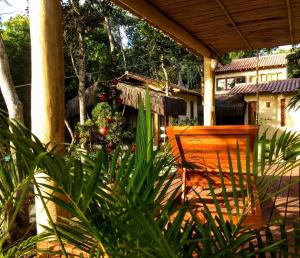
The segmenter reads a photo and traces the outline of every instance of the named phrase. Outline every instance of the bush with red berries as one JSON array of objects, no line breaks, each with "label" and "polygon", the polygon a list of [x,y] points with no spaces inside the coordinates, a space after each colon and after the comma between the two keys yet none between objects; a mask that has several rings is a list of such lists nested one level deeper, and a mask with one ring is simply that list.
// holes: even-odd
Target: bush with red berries
[{"label": "bush with red berries", "polygon": [[119,83],[115,80],[112,85],[106,84],[100,84],[96,92],[96,103],[97,103],[91,113],[92,118],[87,120],[85,124],[77,126],[77,135],[79,136],[77,142],[86,147],[84,148],[92,149],[98,146],[101,146],[101,148],[105,148],[109,152],[113,151],[116,146],[126,138],[130,141],[134,140],[134,135],[132,131],[128,130],[125,130],[124,126],[125,122],[121,112],[122,108],[123,101],[120,97],[120,92],[115,88],[114,84]]}]

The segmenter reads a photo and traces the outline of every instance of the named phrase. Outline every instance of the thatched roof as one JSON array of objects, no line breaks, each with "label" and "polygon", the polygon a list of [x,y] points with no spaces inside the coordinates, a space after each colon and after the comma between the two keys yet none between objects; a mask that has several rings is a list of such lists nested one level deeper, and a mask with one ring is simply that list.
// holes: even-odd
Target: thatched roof
[{"label": "thatched roof", "polygon": [[177,42],[181,43],[199,55],[209,56],[222,54],[228,52],[249,49],[271,48],[276,46],[300,43],[300,0],[281,1],[269,0],[220,0],[216,1],[206,0],[137,0],[112,0],[125,9],[142,18],[171,37]]},{"label": "thatched roof", "polygon": [[[151,111],[160,115],[174,116],[175,117],[179,115],[186,115],[186,103],[183,99],[169,96],[165,96],[163,92],[151,90],[150,91]],[[124,104],[137,109],[138,107],[138,100],[140,96],[144,101],[146,93],[146,88],[142,86],[123,83],[119,82],[115,87],[120,90],[121,94],[120,96]],[[66,117],[70,117],[75,116],[79,114],[79,102],[78,97],[76,97],[66,103]],[[93,95],[97,88],[97,83],[86,89],[85,95],[88,107],[96,104],[95,99]]]},{"label": "thatched roof", "polygon": [[[121,76],[118,80],[125,82],[139,83],[140,84],[146,86],[144,85],[148,85],[154,90],[158,90],[164,88],[164,82],[155,79],[142,75],[130,72],[126,72],[125,74]],[[202,96],[200,91],[199,91],[188,89],[182,86],[171,83],[169,83],[170,91],[171,95],[173,93],[180,93],[198,96]]]},{"label": "thatched roof", "polygon": [[[167,96],[166,97],[164,93],[152,90],[150,90],[151,111],[158,114],[163,115],[173,116],[184,115],[186,114],[186,103],[183,99],[174,97]],[[141,86],[137,88],[137,86],[124,83],[118,83],[116,87],[121,91],[121,97],[125,105],[133,107],[137,109],[138,107],[138,99],[140,96],[144,102],[146,92],[146,88]]]},{"label": "thatched roof", "polygon": [[[77,95],[76,97],[70,100],[66,103],[65,115],[67,118],[78,115],[79,113],[79,100]],[[96,83],[90,87],[87,88],[85,92],[85,96],[87,105],[89,107],[95,104],[94,92],[96,91],[98,84]]]}]

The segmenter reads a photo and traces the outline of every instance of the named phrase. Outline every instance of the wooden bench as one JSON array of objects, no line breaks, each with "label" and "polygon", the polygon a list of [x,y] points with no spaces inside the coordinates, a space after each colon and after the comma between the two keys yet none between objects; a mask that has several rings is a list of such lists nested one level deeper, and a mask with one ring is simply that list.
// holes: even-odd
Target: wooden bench
[{"label": "wooden bench", "polygon": [[[246,175],[246,156],[247,148],[250,148],[250,167],[252,168],[254,142],[258,132],[258,127],[245,125],[241,126],[177,126],[167,127],[166,131],[172,148],[172,152],[177,161],[178,172],[182,179],[182,199],[184,201],[188,192],[195,186],[199,186],[204,188],[209,186],[208,182],[208,178],[213,186],[220,187],[221,183],[219,165],[219,161],[221,167],[225,186],[232,187],[232,181],[230,175],[230,166],[228,158],[228,152],[230,153],[235,184],[239,186],[238,164],[237,145],[239,146],[240,163],[242,170],[243,185],[249,185],[249,180]],[[260,205],[255,205],[256,214],[260,215]],[[251,187],[253,187],[253,176],[251,178]]]}]

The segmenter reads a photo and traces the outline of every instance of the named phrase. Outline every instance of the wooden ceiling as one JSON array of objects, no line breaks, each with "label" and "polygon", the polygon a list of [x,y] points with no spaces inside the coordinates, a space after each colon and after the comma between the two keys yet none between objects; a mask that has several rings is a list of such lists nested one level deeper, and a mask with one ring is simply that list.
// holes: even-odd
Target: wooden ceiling
[{"label": "wooden ceiling", "polygon": [[117,4],[138,16],[146,20],[151,24],[195,52],[202,55],[207,56],[219,55],[227,52],[240,50],[268,48],[283,45],[300,43],[300,0],[114,0]]}]

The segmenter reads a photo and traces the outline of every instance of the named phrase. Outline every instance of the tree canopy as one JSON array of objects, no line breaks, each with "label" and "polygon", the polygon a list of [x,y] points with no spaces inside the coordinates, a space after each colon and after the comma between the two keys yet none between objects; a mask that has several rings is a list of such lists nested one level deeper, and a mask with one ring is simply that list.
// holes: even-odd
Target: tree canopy
[{"label": "tree canopy", "polygon": [[295,48],[292,53],[287,56],[288,63],[287,64],[288,70],[288,74],[289,78],[300,78],[300,48]]}]

